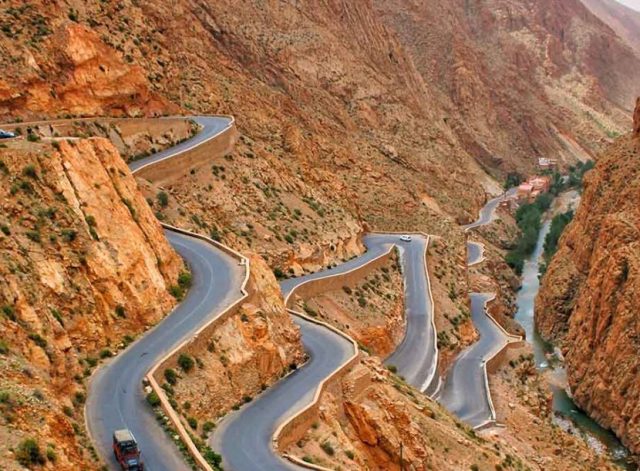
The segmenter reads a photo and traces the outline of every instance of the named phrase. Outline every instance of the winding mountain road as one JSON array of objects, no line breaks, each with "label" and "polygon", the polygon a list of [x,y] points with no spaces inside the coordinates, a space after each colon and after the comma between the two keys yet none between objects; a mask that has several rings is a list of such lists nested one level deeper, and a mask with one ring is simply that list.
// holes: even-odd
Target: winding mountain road
[{"label": "winding mountain road", "polygon": [[[152,471],[174,471],[190,469],[178,449],[156,421],[154,413],[148,405],[141,384],[143,377],[163,356],[243,295],[240,290],[245,268],[239,265],[237,260],[200,239],[166,230],[165,235],[173,247],[189,265],[193,275],[193,284],[184,300],[163,320],[116,357],[99,368],[90,381],[88,398],[85,411],[87,426],[98,450],[112,469],[120,469],[110,450],[113,430],[128,427],[134,434],[140,445],[147,470]],[[223,117],[192,117],[202,128],[196,136],[172,148],[134,162],[130,166],[133,173],[148,165],[170,158],[214,138],[230,126],[231,119]]]},{"label": "winding mountain road", "polygon": [[[138,439],[148,471],[176,471],[189,469],[176,446],[157,423],[153,411],[148,407],[141,385],[142,378],[162,357],[242,296],[240,288],[244,270],[235,259],[209,244],[194,237],[166,230],[166,236],[174,248],[186,261],[193,273],[193,285],[183,302],[166,318],[116,357],[99,368],[90,381],[86,413],[87,426],[100,453],[112,469],[118,469],[110,451],[112,430],[128,427]],[[214,449],[222,453],[225,467],[237,471],[263,469],[297,469],[294,465],[282,459],[272,448],[272,435],[277,426],[309,403],[321,381],[349,359],[354,353],[352,344],[343,337],[323,327],[294,316],[294,321],[300,326],[304,345],[310,359],[305,365],[278,383],[239,411],[228,415],[220,424],[211,440]],[[282,282],[281,287],[285,297],[297,286],[308,280],[343,273],[363,265],[385,252],[394,244],[399,247],[404,276],[407,324],[405,339],[385,363],[393,364],[409,383],[422,390],[431,390],[440,383],[436,373],[437,359],[436,335],[426,267],[427,237],[416,235],[411,242],[399,242],[399,236],[394,234],[370,234],[365,237],[366,253],[333,269]],[[130,169],[135,173],[150,165],[172,158],[214,139],[232,125],[229,117],[191,117],[201,127],[200,131],[192,138],[171,148],[130,164]]]},{"label": "winding mountain road", "polygon": [[[457,356],[448,373],[438,397],[439,402],[462,420],[475,428],[483,427],[495,420],[495,413],[488,385],[485,362],[496,354],[510,342],[510,338],[486,312],[486,304],[495,297],[495,293],[470,293],[472,320],[479,334],[479,340]],[[496,210],[500,202],[516,190],[512,189],[506,193],[487,202],[480,212],[478,220],[463,227],[467,231],[491,223],[494,219]],[[467,262],[469,267],[484,261],[484,248],[482,244],[474,242],[467,242]]]},{"label": "winding mountain road", "polygon": [[393,244],[400,250],[400,261],[403,268],[406,328],[404,339],[396,349],[386,360],[386,364],[395,366],[408,383],[423,391],[432,388],[437,382],[436,374],[437,358],[437,337],[433,321],[433,308],[429,294],[429,283],[426,270],[426,252],[428,241],[423,235],[414,235],[411,242],[401,242],[398,234],[388,234],[375,233],[365,235],[363,240],[367,250],[362,256],[348,261],[334,268],[296,278],[286,280],[281,283],[281,288],[285,297],[296,287],[310,280],[328,277],[347,272],[364,265],[387,251]]},{"label": "winding mountain road", "polygon": [[[271,438],[278,425],[309,404],[320,382],[350,358],[354,352],[350,342],[329,330],[294,315],[294,321],[300,326],[304,346],[311,360],[293,374],[280,381],[246,407],[224,419],[217,428],[210,442],[211,446],[223,455],[226,468],[236,471],[291,469],[299,469],[276,454],[272,447]],[[423,390],[438,383],[436,376],[437,348],[432,306],[429,294],[425,255],[428,241],[424,236],[414,236],[412,242],[399,242],[399,236],[394,234],[368,234],[363,238],[368,251],[360,257],[351,260],[331,269],[282,281],[281,288],[286,299],[297,286],[308,281],[342,274],[362,266],[386,252],[394,243],[400,250],[405,289],[405,306],[407,325],[404,340],[385,363],[395,365],[399,373],[411,384]]]},{"label": "winding mountain road", "polygon": [[501,201],[504,201],[508,197],[513,196],[516,192],[518,188],[511,188],[501,195],[490,200],[481,208],[479,216],[477,220],[469,224],[462,226],[462,228],[466,231],[491,223],[495,217],[495,212]]},{"label": "winding mountain road", "polygon": [[166,230],[166,236],[174,248],[188,263],[193,275],[193,284],[186,297],[169,316],[96,372],[90,383],[86,412],[86,419],[91,435],[102,455],[113,469],[119,469],[110,451],[113,430],[128,427],[134,434],[140,445],[147,468],[151,471],[173,471],[190,469],[175,445],[156,421],[153,410],[147,404],[141,382],[146,373],[169,351],[211,319],[212,315],[222,311],[242,295],[239,288],[244,274],[244,268],[238,265],[238,261],[201,240]]},{"label": "winding mountain road", "polygon": [[301,469],[280,456],[272,447],[272,438],[277,426],[310,403],[320,382],[351,357],[354,353],[352,344],[343,337],[322,326],[294,316],[294,322],[300,327],[305,350],[309,356],[309,361],[293,373],[271,387],[249,404],[238,411],[228,415],[218,425],[210,441],[211,447],[222,454],[224,469],[236,471]]}]

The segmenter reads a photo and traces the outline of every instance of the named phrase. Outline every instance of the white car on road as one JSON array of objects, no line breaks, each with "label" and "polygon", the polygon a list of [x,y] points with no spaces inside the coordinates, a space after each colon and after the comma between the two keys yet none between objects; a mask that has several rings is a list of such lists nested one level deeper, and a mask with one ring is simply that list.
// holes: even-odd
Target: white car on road
[{"label": "white car on road", "polygon": [[0,129],[0,139],[9,138],[15,138],[16,136],[16,134],[12,132]]},{"label": "white car on road", "polygon": [[410,242],[412,241],[412,237],[408,235],[402,235],[400,238],[401,241],[406,242]]}]

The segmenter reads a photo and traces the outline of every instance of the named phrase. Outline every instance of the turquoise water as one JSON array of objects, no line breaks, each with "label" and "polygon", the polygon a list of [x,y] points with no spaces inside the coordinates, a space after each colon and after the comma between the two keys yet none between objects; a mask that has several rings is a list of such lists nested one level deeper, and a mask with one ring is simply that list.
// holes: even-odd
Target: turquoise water
[{"label": "turquoise water", "polygon": [[[524,264],[522,279],[522,286],[517,294],[516,303],[518,308],[515,318],[524,328],[527,340],[532,346],[537,367],[540,371],[552,370],[559,375],[564,375],[562,368],[553,369],[549,364],[547,354],[553,353],[553,346],[543,340],[535,329],[534,316],[535,297],[540,287],[538,276],[540,258],[543,252],[544,239],[550,228],[550,221],[546,221],[543,225],[534,252]],[[629,453],[613,433],[603,428],[590,418],[578,408],[563,388],[552,385],[553,399],[553,409],[560,416],[567,420],[561,421],[560,425],[566,429],[579,430],[593,448],[609,453],[612,458],[622,469],[637,471],[639,466],[629,462]]]}]

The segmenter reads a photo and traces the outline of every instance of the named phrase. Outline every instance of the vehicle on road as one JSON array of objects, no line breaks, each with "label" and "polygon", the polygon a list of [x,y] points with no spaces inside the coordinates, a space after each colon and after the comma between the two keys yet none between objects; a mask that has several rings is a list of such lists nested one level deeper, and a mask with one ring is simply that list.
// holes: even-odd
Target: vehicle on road
[{"label": "vehicle on road", "polygon": [[7,131],[0,129],[0,139],[16,138],[16,134],[13,132]]},{"label": "vehicle on road", "polygon": [[132,432],[127,429],[115,430],[113,436],[113,448],[115,456],[122,469],[126,471],[144,471],[144,465],[141,457],[141,453]]},{"label": "vehicle on road", "polygon": [[401,241],[406,242],[410,242],[412,241],[412,237],[408,235],[402,235],[400,238]]}]

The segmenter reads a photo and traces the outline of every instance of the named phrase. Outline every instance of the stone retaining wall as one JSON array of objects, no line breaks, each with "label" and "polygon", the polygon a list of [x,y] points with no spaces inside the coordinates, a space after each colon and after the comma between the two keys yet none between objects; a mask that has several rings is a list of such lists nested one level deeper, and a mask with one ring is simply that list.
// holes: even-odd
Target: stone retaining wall
[{"label": "stone retaining wall", "polygon": [[214,139],[204,143],[170,158],[142,168],[136,172],[136,175],[152,182],[162,185],[174,181],[178,181],[185,178],[189,178],[191,169],[196,167],[210,164],[213,159],[223,156],[231,151],[239,135],[234,123]]}]

